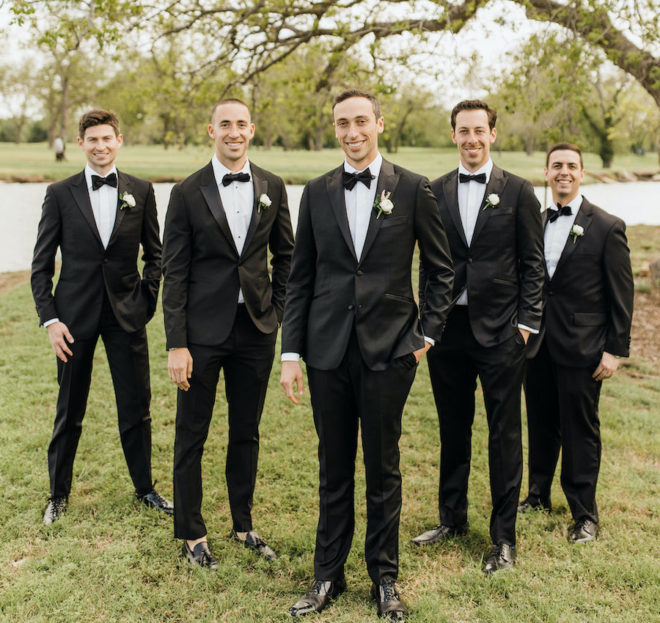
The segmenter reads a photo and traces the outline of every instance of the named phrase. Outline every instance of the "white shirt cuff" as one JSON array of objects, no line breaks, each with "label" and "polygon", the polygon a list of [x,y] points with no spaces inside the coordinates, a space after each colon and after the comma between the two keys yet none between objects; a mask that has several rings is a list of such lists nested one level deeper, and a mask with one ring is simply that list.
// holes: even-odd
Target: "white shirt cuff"
[{"label": "white shirt cuff", "polygon": [[519,323],[517,326],[519,329],[523,329],[528,331],[532,334],[538,334],[539,332],[539,330],[538,329],[534,329],[527,326]]},{"label": "white shirt cuff", "polygon": [[47,328],[48,326],[57,322],[59,322],[59,318],[53,318],[43,323],[44,328]]},{"label": "white shirt cuff", "polygon": [[282,353],[281,358],[281,362],[288,361],[292,361],[296,362],[300,360],[300,354],[287,352],[288,353]]},{"label": "white shirt cuff", "polygon": [[424,335],[424,340],[429,343],[433,346],[435,345],[435,340],[432,338],[425,336]]}]

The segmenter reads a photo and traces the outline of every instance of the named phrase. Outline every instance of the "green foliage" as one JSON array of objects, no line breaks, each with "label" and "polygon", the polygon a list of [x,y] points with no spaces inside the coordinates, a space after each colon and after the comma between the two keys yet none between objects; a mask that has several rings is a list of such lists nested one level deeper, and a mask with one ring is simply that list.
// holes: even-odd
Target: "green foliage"
[{"label": "green foliage", "polygon": [[[120,446],[111,381],[101,342],[97,349],[89,404],[75,466],[69,512],[51,528],[40,524],[48,488],[46,450],[51,432],[56,392],[55,361],[43,329],[38,328],[28,284],[23,282],[0,296],[0,368],[5,386],[0,395],[0,485],[2,489],[0,561],[0,621],[229,621],[239,623],[290,621],[287,610],[310,583],[318,498],[316,439],[307,393],[300,408],[286,402],[278,385],[279,363],[275,361],[261,427],[261,453],[254,508],[255,526],[281,556],[271,565],[227,539],[231,525],[224,474],[227,430],[223,380],[219,385],[215,413],[204,455],[204,513],[221,569],[215,574],[191,569],[178,558],[180,544],[173,539],[171,521],[136,505]],[[486,579],[480,569],[489,545],[488,520],[489,510],[486,419],[479,391],[472,446],[473,454],[470,482],[470,533],[443,546],[420,550],[409,539],[437,522],[438,426],[426,365],[421,364],[404,413],[402,438],[403,510],[400,534],[401,590],[412,610],[411,623],[507,623],[511,621],[571,623],[655,621],[660,610],[660,573],[658,567],[660,472],[658,465],[657,405],[660,398],[660,380],[652,361],[636,358],[624,361],[616,376],[604,384],[601,399],[603,454],[598,494],[602,533],[596,543],[571,547],[564,537],[571,518],[557,479],[553,489],[554,513],[531,513],[518,521],[519,564],[514,571]],[[152,384],[153,470],[160,491],[170,497],[176,392],[167,375],[161,308],[148,327]],[[356,482],[356,532],[346,571],[349,589],[318,621],[365,623],[377,620],[364,564],[365,505],[363,459],[358,455]],[[634,262],[640,245],[653,247],[647,253],[660,254],[658,227],[630,227],[629,231]]]}]

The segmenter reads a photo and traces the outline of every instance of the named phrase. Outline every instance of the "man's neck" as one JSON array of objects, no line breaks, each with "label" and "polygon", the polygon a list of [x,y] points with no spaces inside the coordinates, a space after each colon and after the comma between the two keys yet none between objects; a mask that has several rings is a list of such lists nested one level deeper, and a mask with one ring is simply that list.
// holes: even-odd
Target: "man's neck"
[{"label": "man's neck", "polygon": [[92,171],[102,177],[106,177],[108,173],[110,173],[115,167],[114,160],[110,165],[103,167],[99,167],[95,166],[88,162],[87,165]]},{"label": "man's neck", "polygon": [[561,197],[556,196],[553,192],[553,200],[555,204],[555,205],[559,204],[563,206],[567,205],[574,201],[579,195],[579,190],[578,192],[573,195],[571,198]]},{"label": "man's neck", "polygon": [[240,161],[227,161],[223,159],[216,153],[216,157],[221,164],[230,171],[234,173],[241,171],[245,166],[248,159],[246,154],[246,157]]},{"label": "man's neck", "polygon": [[362,171],[369,167],[377,158],[380,152],[376,151],[370,158],[368,157],[364,159],[359,162],[352,161],[347,155],[345,159],[347,163],[352,167],[358,171]]}]

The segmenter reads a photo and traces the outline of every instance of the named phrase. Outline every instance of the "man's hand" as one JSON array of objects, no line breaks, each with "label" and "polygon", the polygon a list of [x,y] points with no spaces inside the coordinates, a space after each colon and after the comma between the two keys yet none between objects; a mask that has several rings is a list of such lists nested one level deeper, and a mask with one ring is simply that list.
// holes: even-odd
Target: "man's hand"
[{"label": "man's hand", "polygon": [[[280,383],[286,396],[295,404],[300,404],[300,400],[299,396],[303,395],[304,390],[302,369],[298,361],[282,361]],[[296,387],[297,395],[294,392],[294,383]]]},{"label": "man's hand", "polygon": [[181,390],[186,391],[190,388],[190,384],[188,380],[191,378],[193,367],[193,360],[187,347],[177,348],[168,352],[168,369],[169,377],[177,386]]},{"label": "man's hand", "polygon": [[526,345],[527,343],[530,335],[530,331],[527,330],[522,328],[519,328],[519,330],[522,336],[525,343]]},{"label": "man's hand", "polygon": [[73,354],[69,347],[69,344],[73,344],[74,340],[67,327],[64,323],[58,321],[48,325],[47,329],[50,342],[54,352],[58,358],[64,362],[68,362],[67,355],[72,356]]},{"label": "man's hand", "polygon": [[418,350],[414,351],[413,352],[413,353],[418,363],[431,347],[432,345],[431,343],[425,340],[424,345],[424,347]]},{"label": "man's hand", "polygon": [[600,363],[596,369],[592,376],[597,382],[612,377],[619,365],[619,360],[614,356],[604,351]]}]

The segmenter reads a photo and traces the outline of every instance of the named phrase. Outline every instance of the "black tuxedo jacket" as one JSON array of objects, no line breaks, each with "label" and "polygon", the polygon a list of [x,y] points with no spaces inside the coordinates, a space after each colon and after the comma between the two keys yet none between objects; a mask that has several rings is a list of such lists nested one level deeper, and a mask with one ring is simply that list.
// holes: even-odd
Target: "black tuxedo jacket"
[{"label": "black tuxedo jacket", "polygon": [[[105,290],[118,324],[127,332],[133,332],[143,328],[155,311],[161,275],[161,247],[154,192],[151,183],[118,171],[118,197],[125,193],[134,195],[136,206],[120,208],[122,202],[119,198],[114,226],[107,248],[103,246],[95,223],[84,172],[49,186],[46,193],[33,257],[31,281],[33,295],[41,323],[57,317],[66,324],[74,338],[88,338],[95,334],[98,328]],[[59,279],[53,295],[53,277],[57,247],[61,250],[62,263]],[[138,257],[142,244],[144,266],[141,278],[138,269]]]},{"label": "black tuxedo jacket", "polygon": [[[295,248],[289,281],[282,334],[282,352],[299,352],[310,366],[324,370],[335,369],[343,358],[354,326],[364,363],[372,370],[384,370],[393,359],[423,347],[423,335],[440,340],[450,300],[453,273],[446,236],[427,179],[383,160],[378,180],[376,198],[384,191],[390,192],[394,208],[391,214],[376,218],[376,212],[372,210],[361,258],[356,258],[347,217],[342,179],[343,165],[305,185],[301,202]],[[411,266],[416,240],[429,275],[425,294],[425,304],[419,312],[413,296],[411,277]]]},{"label": "black tuxedo jacket", "polygon": [[[218,345],[226,340],[233,326],[238,304],[239,287],[242,291],[247,310],[256,327],[265,334],[276,330],[283,314],[285,291],[293,247],[293,237],[285,187],[282,179],[250,162],[254,190],[254,203],[251,220],[241,255],[237,251],[221,200],[211,162],[172,189],[165,225],[163,263],[163,305],[167,347],[185,347],[190,343],[200,345]],[[259,198],[264,193],[272,200],[269,208],[258,209]],[[271,251],[272,283],[268,271],[268,247]]]},{"label": "black tuxedo jacket", "polygon": [[[542,291],[544,275],[543,234],[539,204],[528,181],[494,166],[485,191],[483,203],[478,215],[470,246],[468,247],[460,216],[457,193],[458,169],[432,181],[431,188],[437,198],[437,204],[448,238],[456,274],[454,282],[454,301],[467,287],[469,319],[475,339],[484,347],[491,347],[511,338],[519,322],[533,329],[540,329],[542,312]],[[500,200],[498,205],[485,207],[487,196],[497,194]],[[426,282],[426,263],[420,263],[420,289]]]},{"label": "black tuxedo jacket", "polygon": [[583,227],[584,235],[575,238],[569,235],[552,278],[546,274],[544,293],[545,312],[543,328],[538,336],[531,336],[528,348],[528,358],[537,352],[543,339],[554,362],[567,367],[597,366],[604,351],[617,356],[628,356],[634,296],[634,285],[624,221],[591,204],[584,198],[575,220],[575,225]]}]

